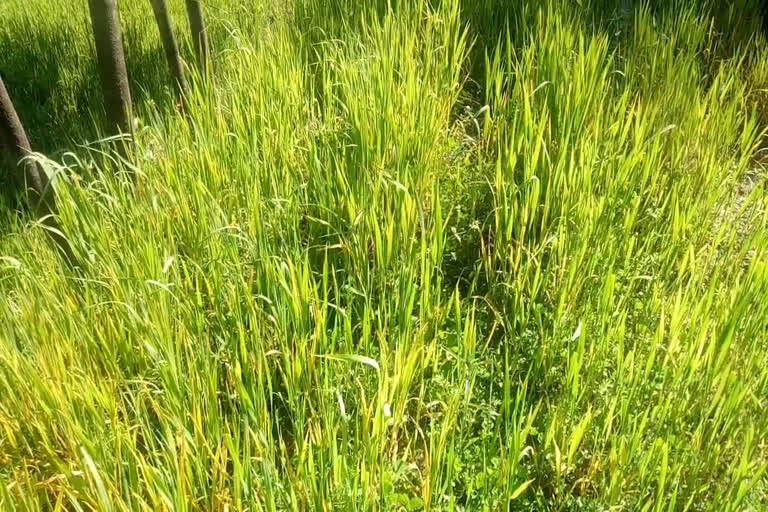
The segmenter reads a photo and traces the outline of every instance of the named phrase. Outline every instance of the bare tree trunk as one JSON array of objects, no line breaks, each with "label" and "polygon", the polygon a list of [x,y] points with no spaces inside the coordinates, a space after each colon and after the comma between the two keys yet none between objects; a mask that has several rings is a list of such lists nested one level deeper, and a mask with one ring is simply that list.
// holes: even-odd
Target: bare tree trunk
[{"label": "bare tree trunk", "polygon": [[132,133],[131,112],[131,97],[125,62],[124,53],[120,23],[116,0],[89,0],[90,11],[97,54],[99,74],[105,99],[105,104],[108,121],[108,130],[110,134],[128,134]]},{"label": "bare tree trunk", "polygon": [[[19,161],[32,153],[31,147],[28,138],[1,77],[0,78],[0,141],[3,149],[13,161],[15,168]],[[26,192],[31,190],[36,197],[36,202],[40,202],[42,207],[51,210],[53,199],[47,176],[37,163],[27,159],[22,165],[22,172],[15,172],[13,176],[18,185]]]},{"label": "bare tree trunk", "polygon": [[[20,164],[19,162],[33,153],[27,136],[1,77],[0,78],[0,149],[7,153],[11,160],[14,173],[13,177],[19,186],[43,216],[42,222],[47,228],[48,233],[72,266],[77,266],[76,258],[54,215],[56,211],[56,201],[55,194],[47,175],[39,164],[29,159]],[[22,172],[17,171],[18,166],[22,166]]]},{"label": "bare tree trunk", "polygon": [[183,102],[188,89],[183,66],[178,47],[173,31],[171,19],[166,0],[150,0],[158,26],[169,67],[174,80],[179,99]]},{"label": "bare tree trunk", "polygon": [[186,4],[194,47],[201,69],[203,76],[205,76],[209,57],[209,46],[205,22],[203,14],[202,4],[202,0],[186,0]]}]

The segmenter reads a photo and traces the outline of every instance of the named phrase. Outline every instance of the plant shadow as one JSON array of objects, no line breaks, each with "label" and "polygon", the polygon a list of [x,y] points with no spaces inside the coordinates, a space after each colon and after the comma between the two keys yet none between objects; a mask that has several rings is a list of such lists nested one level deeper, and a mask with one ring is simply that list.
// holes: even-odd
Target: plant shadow
[{"label": "plant shadow", "polygon": [[[30,140],[33,149],[53,158],[103,137],[102,127],[105,120],[103,97],[97,71],[95,50],[90,35],[90,26],[87,18],[82,20],[82,30],[67,32],[57,25],[48,23],[36,24],[26,17],[20,16],[0,31],[0,71]],[[134,109],[138,117],[153,109],[172,110],[175,104],[171,79],[159,38],[148,23],[154,20],[141,18],[135,20],[124,15],[123,34],[126,62]],[[76,22],[71,28],[77,28]]]}]

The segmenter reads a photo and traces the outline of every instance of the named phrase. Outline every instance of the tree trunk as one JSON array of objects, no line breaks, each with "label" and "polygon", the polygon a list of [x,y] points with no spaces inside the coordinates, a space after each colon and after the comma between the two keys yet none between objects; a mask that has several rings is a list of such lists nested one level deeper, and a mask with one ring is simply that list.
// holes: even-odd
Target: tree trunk
[{"label": "tree trunk", "polygon": [[24,192],[31,191],[36,196],[36,200],[46,209],[51,210],[53,199],[47,176],[37,163],[27,159],[21,166],[21,172],[16,171],[21,160],[32,153],[31,147],[28,138],[14,107],[3,81],[0,76],[0,140],[2,149],[6,152],[12,161],[14,172],[13,177],[19,187],[23,188]]},{"label": "tree trunk", "polygon": [[[78,266],[76,258],[54,215],[56,211],[56,201],[55,194],[47,175],[39,164],[29,159],[19,162],[32,153],[31,147],[27,136],[10,98],[1,76],[0,77],[0,150],[8,154],[14,174],[13,178],[24,193],[36,207],[39,213],[43,215],[42,223],[47,227],[47,233],[51,237],[72,267]],[[17,171],[21,165],[22,172]]]},{"label": "tree trunk", "polygon": [[119,16],[116,0],[89,0],[89,4],[97,55],[99,74],[103,91],[108,122],[108,134],[128,134],[132,133],[131,112],[131,99],[126,67]]},{"label": "tree trunk", "polygon": [[202,6],[202,0],[186,0],[186,4],[194,47],[201,69],[203,76],[205,76],[209,57],[209,46]]},{"label": "tree trunk", "polygon": [[150,0],[158,26],[169,67],[174,80],[179,99],[182,103],[188,88],[181,58],[176,40],[173,32],[171,19],[166,0]]}]

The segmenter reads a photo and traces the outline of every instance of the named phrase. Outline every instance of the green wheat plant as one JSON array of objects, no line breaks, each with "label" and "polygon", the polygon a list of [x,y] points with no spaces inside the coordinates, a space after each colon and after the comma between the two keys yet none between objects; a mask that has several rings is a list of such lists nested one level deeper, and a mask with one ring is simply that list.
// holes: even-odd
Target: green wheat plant
[{"label": "green wheat plant", "polygon": [[[757,4],[722,10],[718,2],[524,1],[209,1],[213,80],[193,83],[183,115],[177,112],[148,2],[120,1],[128,65],[137,104],[136,151],[130,162],[108,153],[99,141],[100,106],[85,6],[61,0],[6,0],[0,4],[0,69],[59,192],[59,220],[82,266],[69,268],[51,244],[40,221],[0,205],[0,510],[167,510],[724,511],[765,510],[768,502],[768,200],[764,168],[768,42],[750,23]],[[177,26],[184,22],[183,4],[169,1]],[[191,42],[182,38],[184,58],[193,63]]]}]

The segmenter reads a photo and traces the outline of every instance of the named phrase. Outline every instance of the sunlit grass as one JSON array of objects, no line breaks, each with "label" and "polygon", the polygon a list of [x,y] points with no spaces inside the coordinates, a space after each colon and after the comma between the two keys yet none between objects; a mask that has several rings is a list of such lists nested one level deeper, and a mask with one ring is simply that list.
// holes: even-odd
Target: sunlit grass
[{"label": "sunlit grass", "polygon": [[[34,144],[59,153],[47,166],[59,175],[60,221],[83,268],[66,267],[35,220],[3,212],[0,245],[0,510],[761,510],[768,506],[768,217],[762,155],[767,50],[764,38],[728,35],[747,18],[674,1],[656,10],[623,2],[463,2],[343,2],[299,0],[289,5],[209,2],[216,73],[207,87],[197,83],[183,118],[172,106],[172,91],[147,3],[121,2],[134,87],[148,87],[140,101],[135,160],[130,167],[103,157],[97,144],[100,94],[90,58],[86,11],[67,17],[72,45],[49,47],[44,35],[33,44],[53,52],[63,68],[53,98],[39,107],[30,102],[38,88],[16,92]],[[0,51],[36,33],[26,31],[37,4],[51,34],[70,3],[13,0],[0,4]],[[0,72],[12,74],[14,59],[0,52]],[[175,2],[177,31],[186,34],[182,8]]]}]

